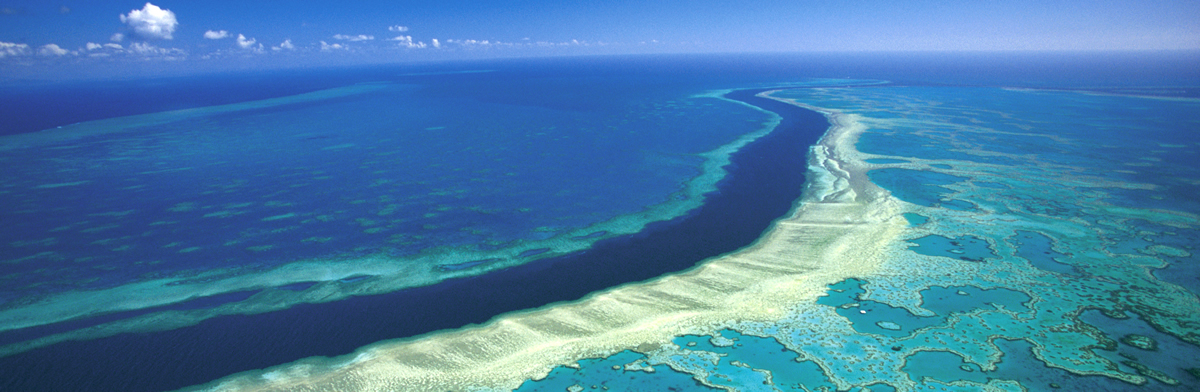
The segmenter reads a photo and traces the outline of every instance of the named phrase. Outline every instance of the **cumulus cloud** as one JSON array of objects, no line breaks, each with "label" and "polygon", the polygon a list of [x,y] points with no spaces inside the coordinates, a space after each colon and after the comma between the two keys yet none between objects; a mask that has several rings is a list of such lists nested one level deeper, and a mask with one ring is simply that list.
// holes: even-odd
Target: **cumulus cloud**
[{"label": "cumulus cloud", "polygon": [[405,32],[409,30],[409,28],[405,26],[397,25],[393,25],[395,26],[389,26],[388,29],[389,31],[398,32]]},{"label": "cumulus cloud", "polygon": [[217,31],[209,30],[204,33],[204,38],[215,40],[226,38],[230,36],[228,32],[224,30]]},{"label": "cumulus cloud", "polygon": [[369,40],[373,40],[376,38],[371,35],[361,35],[363,34],[353,36],[341,34],[338,34],[333,36],[334,39],[343,40],[347,40],[353,42],[364,41]]},{"label": "cumulus cloud", "polygon": [[345,49],[347,48],[344,45],[336,43],[332,44],[329,44],[324,41],[319,41],[321,45],[321,51],[329,51]]},{"label": "cumulus cloud", "polygon": [[431,39],[431,45],[435,48],[440,48],[441,46],[440,42],[435,38],[433,39]]},{"label": "cumulus cloud", "polygon": [[240,48],[246,49],[252,47],[256,42],[256,40],[252,38],[246,38],[243,34],[239,34],[237,38],[237,43]]},{"label": "cumulus cloud", "polygon": [[70,52],[54,44],[46,44],[39,48],[38,54],[42,56],[52,57],[61,56],[68,54]]},{"label": "cumulus cloud", "polygon": [[399,46],[403,47],[412,48],[423,48],[427,46],[424,42],[414,42],[411,36],[397,36],[388,40],[394,41],[398,41]]},{"label": "cumulus cloud", "polygon": [[276,51],[283,50],[294,50],[295,46],[294,45],[291,41],[290,39],[284,39],[286,40],[279,45],[272,48],[272,49]]},{"label": "cumulus cloud", "polygon": [[22,56],[30,53],[30,49],[27,44],[6,42],[0,41],[0,58],[11,56]]},{"label": "cumulus cloud", "polygon": [[124,34],[120,33],[115,33],[111,36],[110,37],[110,41],[115,42],[119,42],[123,41],[124,38]]},{"label": "cumulus cloud", "polygon": [[178,24],[175,14],[171,10],[166,10],[147,2],[141,10],[131,10],[128,14],[120,15],[121,21],[127,24],[136,33],[144,38],[151,39],[173,39],[172,34]]}]

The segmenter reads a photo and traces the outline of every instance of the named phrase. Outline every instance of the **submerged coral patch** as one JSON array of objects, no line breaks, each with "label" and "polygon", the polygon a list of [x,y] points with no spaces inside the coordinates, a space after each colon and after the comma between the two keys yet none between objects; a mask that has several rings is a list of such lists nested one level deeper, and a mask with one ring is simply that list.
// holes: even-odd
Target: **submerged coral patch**
[{"label": "submerged coral patch", "polygon": [[965,236],[954,238],[949,238],[938,235],[930,235],[908,241],[915,244],[908,248],[917,253],[930,256],[940,256],[975,262],[982,262],[989,258],[994,259],[996,255],[985,240],[972,236]]},{"label": "submerged coral patch", "polygon": [[518,392],[607,390],[616,391],[650,390],[659,391],[719,391],[720,389],[707,387],[700,384],[689,374],[676,371],[666,366],[655,367],[647,365],[646,356],[632,351],[624,351],[606,358],[581,360],[572,367],[562,366],[555,368],[544,378],[527,381],[514,391]]}]

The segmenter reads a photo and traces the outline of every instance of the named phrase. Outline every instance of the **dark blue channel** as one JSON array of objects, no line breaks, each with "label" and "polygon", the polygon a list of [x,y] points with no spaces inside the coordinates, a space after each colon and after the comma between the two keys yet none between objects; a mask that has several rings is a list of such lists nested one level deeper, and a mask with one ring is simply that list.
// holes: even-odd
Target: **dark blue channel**
[{"label": "dark blue channel", "polygon": [[484,322],[503,313],[579,299],[594,291],[688,269],[701,260],[737,250],[752,243],[802,195],[807,147],[817,142],[829,125],[821,114],[754,95],[765,90],[738,90],[725,96],[774,112],[784,119],[774,131],[732,154],[728,175],[700,208],[685,216],[647,226],[642,232],[600,241],[587,251],[546,259],[476,277],[456,279],[430,286],[371,296],[354,297],[330,303],[304,304],[271,313],[217,317],[186,328],[158,332],[121,334],[105,338],[60,343],[0,359],[0,391],[145,391],[168,390],[203,383],[239,372],[279,365],[312,356],[338,356],[378,341],[412,336]]}]

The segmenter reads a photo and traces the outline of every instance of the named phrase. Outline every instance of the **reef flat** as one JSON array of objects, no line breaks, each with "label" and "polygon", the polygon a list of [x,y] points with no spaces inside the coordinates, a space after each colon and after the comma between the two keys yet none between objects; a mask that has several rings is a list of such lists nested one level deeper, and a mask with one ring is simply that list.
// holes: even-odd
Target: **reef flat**
[{"label": "reef flat", "polygon": [[[340,355],[370,343],[487,321],[496,314],[579,298],[591,291],[685,269],[707,257],[732,251],[752,242],[771,222],[787,212],[803,186],[804,148],[822,135],[826,121],[809,112],[788,132],[773,131],[779,116],[721,97],[725,92],[697,95],[688,88],[687,100],[731,128],[683,128],[702,139],[700,133],[731,135],[713,150],[665,158],[634,150],[646,162],[630,162],[656,177],[664,175],[657,167],[694,165],[686,180],[665,188],[679,187],[664,202],[581,229],[539,228],[520,234],[535,237],[488,249],[461,247],[406,257],[396,249],[369,248],[315,261],[305,249],[344,241],[363,228],[361,239],[371,240],[376,230],[399,231],[415,215],[468,215],[468,224],[501,212],[457,211],[450,205],[396,207],[397,193],[375,183],[389,184],[387,176],[370,182],[368,193],[382,192],[383,211],[372,207],[346,231],[346,217],[315,215],[302,205],[323,209],[339,204],[322,197],[370,207],[359,189],[334,189],[320,198],[304,193],[287,202],[212,204],[204,201],[165,204],[166,212],[142,207],[148,200],[132,200],[134,209],[108,209],[93,216],[137,229],[139,215],[164,214],[196,219],[170,228],[96,241],[96,245],[111,247],[122,241],[127,257],[136,257],[157,240],[173,263],[146,264],[154,272],[134,276],[117,253],[105,256],[113,262],[94,265],[86,258],[58,271],[68,276],[84,267],[100,268],[120,279],[136,279],[133,283],[88,290],[82,284],[105,281],[57,279],[71,291],[9,302],[1,313],[9,330],[0,332],[5,373],[14,375],[7,388],[55,390],[86,382],[94,389],[163,390],[208,381],[225,375],[321,355]],[[302,260],[267,268],[257,266],[171,274],[162,270],[193,261],[197,267],[211,266],[212,248],[188,236],[192,223],[218,223],[213,235],[243,237],[216,243],[241,259],[257,262],[288,261],[284,255],[298,255]],[[299,143],[335,147],[336,166],[349,166],[350,178],[364,168],[390,167],[395,153],[370,154],[371,165],[356,166],[352,153],[361,148],[298,127],[282,134],[299,133]],[[57,252],[40,258],[58,262],[79,249],[62,245],[79,238],[64,235],[52,241],[33,241],[17,251],[43,245]],[[340,106],[367,113],[391,94],[406,95],[403,91],[376,91],[374,96],[350,98]],[[271,188],[259,182],[221,188],[220,193],[241,198]],[[189,146],[187,120],[171,124],[182,131],[151,135]],[[35,275],[13,274],[4,277],[13,281],[32,280],[50,270],[29,260],[21,265]],[[331,229],[328,237],[291,234],[324,226]],[[285,145],[275,133],[262,132],[262,145]],[[459,196],[459,190],[442,199],[463,200],[471,207],[488,201]],[[276,116],[295,115],[292,107],[264,112],[274,122]],[[446,129],[415,131],[440,142]],[[162,142],[134,133],[128,139],[151,145]],[[306,171],[327,181],[338,171]],[[414,234],[433,237],[437,230],[426,226]],[[604,259],[606,254],[627,255],[617,262]],[[487,181],[488,175],[468,177],[471,183]],[[545,184],[562,193],[562,181]],[[185,173],[223,172],[210,167]],[[306,176],[288,176],[307,186]],[[143,152],[134,150],[129,160],[138,160]],[[597,215],[575,209],[570,215]],[[571,252],[594,242],[587,252]],[[623,198],[638,195],[617,189]],[[172,243],[164,236],[185,236]],[[627,125],[629,133],[645,130]],[[240,120],[242,114],[218,120]],[[523,216],[538,212],[513,211]],[[489,187],[479,192],[501,192]],[[88,142],[103,145],[104,138]],[[221,262],[236,265],[237,258]]]},{"label": "reef flat", "polygon": [[485,325],[398,342],[380,343],[346,358],[308,361],[223,380],[202,389],[221,390],[431,390],[515,389],[527,378],[544,378],[553,367],[586,358],[611,355],[627,349],[650,354],[670,345],[673,337],[688,334],[711,334],[735,322],[774,322],[821,297],[827,284],[872,272],[882,260],[882,245],[889,243],[905,226],[894,200],[865,180],[852,142],[863,129],[850,118],[830,116],[833,125],[810,157],[808,196],[788,218],[780,220],[763,238],[747,249],[714,259],[688,272],[599,292],[581,301],[503,316]]},{"label": "reef flat", "polygon": [[[1073,390],[1173,390],[1200,386],[1196,373],[1200,352],[1200,302],[1194,266],[1199,211],[1193,198],[1179,197],[1195,189],[1200,173],[1195,168],[1197,141],[1194,132],[1200,100],[1060,91],[898,86],[792,89],[773,93],[776,98],[821,111],[861,129],[852,160],[841,164],[888,190],[896,208],[888,210],[909,223],[896,236],[885,238],[871,267],[833,285],[814,303],[792,305],[787,316],[771,321],[729,321],[717,332],[677,336],[671,344],[637,355],[625,353],[607,374],[589,359],[558,369],[545,379],[527,381],[520,391],[677,384],[677,375],[691,376],[698,389],[739,391],[894,390],[1016,391]],[[827,192],[808,192],[806,198],[838,194],[835,187]],[[850,265],[863,258],[837,260]]]},{"label": "reef flat", "polygon": [[[1194,186],[1195,170],[1177,167],[1191,153],[1163,148],[1165,141],[1181,137],[1175,130],[1195,121],[1195,115],[1183,115],[1200,103],[1195,100],[1100,96],[1070,92],[1034,93],[982,88],[899,87],[789,90],[776,96],[849,114],[869,130],[858,145],[869,161],[867,176],[899,197],[901,212],[914,221],[886,250],[884,260],[872,273],[857,276],[862,291],[839,304],[843,331],[772,333],[786,325],[800,329],[802,322],[735,328],[743,334],[773,337],[823,368],[828,379],[840,388],[883,384],[902,391],[935,386],[970,389],[1037,390],[1065,388],[1127,389],[1139,385],[1148,390],[1198,383],[1186,370],[1195,367],[1200,307],[1194,289],[1169,282],[1156,272],[1192,261],[1197,212],[1190,200],[1154,197]],[[1118,340],[1129,327],[1113,327],[1131,316],[1139,319],[1161,339],[1178,342],[1174,350],[1148,351]],[[912,368],[931,359],[931,353],[952,353],[963,365],[926,372]],[[1109,167],[1146,167],[1138,162],[1161,162],[1155,167],[1112,176]],[[1108,111],[1115,107],[1137,108],[1117,114]],[[1147,139],[1129,141],[1131,131]],[[860,353],[848,357],[837,352]]]},{"label": "reef flat", "polygon": [[[350,357],[312,360],[230,378],[203,388],[213,390],[443,390],[548,390],[629,385],[677,385],[689,376],[697,389],[732,390],[1021,390],[1084,389],[1109,390],[1164,390],[1196,384],[1200,305],[1194,287],[1168,282],[1172,266],[1193,263],[1197,215],[1187,201],[1153,197],[1194,184],[1194,170],[1175,168],[1189,154],[1168,130],[1193,114],[1198,101],[968,88],[957,90],[888,86],[878,87],[792,89],[771,94],[776,98],[826,113],[834,127],[809,153],[810,170],[804,200],[750,248],[710,260],[691,271],[597,293],[582,301],[504,316],[482,326],[373,346]],[[1080,136],[1113,123],[1142,130],[1151,140],[1121,141]],[[1135,103],[1142,112],[1105,117],[1092,112]],[[962,97],[1027,103],[1012,112]],[[1124,176],[1100,176],[1095,168],[1122,164]],[[1101,149],[1125,154],[1080,154]],[[1057,114],[1039,118],[1030,108]],[[1067,109],[1080,111],[1073,117],[1056,115]],[[1142,159],[1147,151],[1162,158]],[[1163,110],[1175,117],[1154,117]]]}]

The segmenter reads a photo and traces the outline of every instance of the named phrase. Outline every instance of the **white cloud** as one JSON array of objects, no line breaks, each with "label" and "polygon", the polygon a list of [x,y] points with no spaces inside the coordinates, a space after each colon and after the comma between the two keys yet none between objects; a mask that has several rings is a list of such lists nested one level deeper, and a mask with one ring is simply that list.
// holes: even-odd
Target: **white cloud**
[{"label": "white cloud", "polygon": [[46,44],[41,47],[38,52],[39,55],[48,57],[55,56],[62,56],[67,54],[70,52],[54,44]]},{"label": "white cloud", "polygon": [[394,41],[398,41],[399,46],[403,47],[412,48],[423,48],[427,46],[424,42],[414,42],[411,36],[397,36],[388,40]]},{"label": "white cloud", "polygon": [[462,40],[448,39],[446,43],[452,43],[461,45],[466,46],[486,46],[492,43],[488,40],[476,40],[472,39]]},{"label": "white cloud", "polygon": [[0,58],[11,56],[20,56],[30,54],[30,49],[27,44],[6,42],[0,41]]},{"label": "white cloud", "polygon": [[334,39],[343,40],[347,40],[353,42],[363,41],[368,40],[374,40],[376,37],[369,35],[362,35],[362,34],[354,36],[346,35],[342,34],[338,34],[333,36]]},{"label": "white cloud", "polygon": [[[86,45],[86,50],[90,52],[91,51],[96,51],[108,49],[110,51],[120,52],[124,49],[121,45],[113,43],[99,44],[98,43],[88,42]],[[99,53],[93,53],[88,56],[93,56],[102,55]]]},{"label": "white cloud", "polygon": [[[593,43],[586,41],[580,41],[576,39],[568,41],[553,42],[547,41],[536,41],[531,43],[521,44],[515,44],[517,46],[526,45],[546,48],[553,47],[576,46],[591,46],[598,45],[603,46],[609,44],[602,42]],[[500,42],[496,42],[496,44],[501,44]],[[506,44],[509,45],[515,45],[513,44]]]},{"label": "white cloud", "polygon": [[286,40],[277,46],[272,48],[272,49],[276,51],[283,50],[294,50],[295,46],[294,45],[291,41],[290,39],[284,39]]},{"label": "white cloud", "polygon": [[128,45],[128,51],[132,53],[148,57],[155,57],[167,60],[179,60],[184,58],[187,56],[187,52],[177,48],[161,48],[148,43],[139,42]]},{"label": "white cloud", "polygon": [[389,31],[398,32],[405,32],[409,30],[409,28],[405,26],[397,25],[393,25],[395,26],[389,26],[388,29]]},{"label": "white cloud", "polygon": [[329,44],[324,41],[319,41],[321,45],[321,51],[329,51],[345,49],[347,48],[344,45],[336,43],[332,44]]},{"label": "white cloud", "polygon": [[442,46],[436,38],[435,39],[431,39],[431,43],[434,48],[439,48]]},{"label": "white cloud", "polygon": [[120,33],[115,33],[110,37],[110,41],[115,42],[121,42],[124,38],[124,34]]},{"label": "white cloud", "polygon": [[136,33],[144,38],[151,39],[173,39],[172,34],[178,24],[174,13],[147,2],[141,10],[132,10],[126,15],[120,15],[121,21],[129,25]]},{"label": "white cloud", "polygon": [[239,34],[237,38],[237,43],[240,48],[246,49],[252,47],[256,42],[256,40],[252,38],[246,38],[243,34]]},{"label": "white cloud", "polygon": [[239,34],[236,40],[238,46],[242,49],[254,52],[262,53],[265,47],[261,44],[256,44],[256,40],[252,38],[248,38],[241,34]]},{"label": "white cloud", "polygon": [[204,33],[204,38],[215,40],[226,38],[230,36],[228,32],[224,30],[217,31],[209,30]]}]

